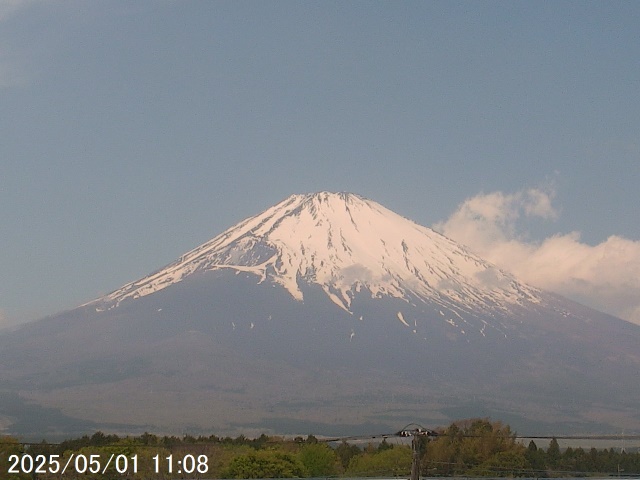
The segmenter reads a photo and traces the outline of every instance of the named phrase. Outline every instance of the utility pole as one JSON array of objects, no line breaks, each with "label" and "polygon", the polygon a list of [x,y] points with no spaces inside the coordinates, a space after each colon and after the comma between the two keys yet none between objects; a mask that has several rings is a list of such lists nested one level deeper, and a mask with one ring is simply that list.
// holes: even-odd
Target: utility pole
[{"label": "utility pole", "polygon": [[[418,425],[411,424],[395,434],[402,437],[412,437],[412,463],[410,480],[420,480],[420,443],[419,438],[424,437],[435,436],[439,435],[435,431],[426,429]],[[414,425],[417,428],[411,429],[407,428]]]},{"label": "utility pole", "polygon": [[412,443],[412,460],[411,475],[410,480],[419,480],[420,474],[420,466],[419,443],[417,429],[413,434]]}]

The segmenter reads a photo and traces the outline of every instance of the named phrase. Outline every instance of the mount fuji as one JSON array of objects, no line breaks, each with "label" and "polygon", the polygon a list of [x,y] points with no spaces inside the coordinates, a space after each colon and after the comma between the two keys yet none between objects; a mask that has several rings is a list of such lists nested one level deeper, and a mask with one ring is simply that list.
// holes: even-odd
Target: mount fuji
[{"label": "mount fuji", "polygon": [[66,434],[96,429],[131,432],[251,432],[349,434],[383,430],[413,421],[438,425],[466,416],[492,416],[528,433],[610,431],[640,429],[640,417],[637,412],[640,327],[596,311],[524,283],[438,233],[402,217],[375,202],[351,193],[319,193],[293,196],[231,228],[154,273],[77,308],[0,335],[0,428],[23,435]]}]

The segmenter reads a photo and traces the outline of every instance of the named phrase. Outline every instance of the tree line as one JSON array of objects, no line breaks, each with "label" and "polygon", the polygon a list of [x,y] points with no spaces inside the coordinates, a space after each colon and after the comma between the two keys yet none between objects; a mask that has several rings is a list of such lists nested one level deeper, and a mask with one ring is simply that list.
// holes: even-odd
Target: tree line
[{"label": "tree line", "polygon": [[421,446],[422,472],[423,476],[526,477],[574,477],[600,475],[638,475],[640,471],[640,452],[632,453],[615,449],[577,448],[561,449],[557,439],[552,438],[547,446],[538,446],[534,440],[530,440],[526,446],[517,438],[508,425],[483,419],[472,419],[453,423],[447,428],[433,441],[425,442]]},{"label": "tree line", "polygon": [[[126,474],[117,472],[114,464],[104,471],[78,474],[72,467],[62,478],[73,480],[77,478],[102,480],[120,478],[135,479],[226,478],[245,478],[366,477],[407,477],[411,471],[412,450],[410,445],[398,439],[360,445],[345,441],[327,443],[313,436],[290,438],[262,435],[258,438],[205,436],[159,436],[147,433],[136,437],[122,437],[97,432],[92,435],[57,443],[24,444],[11,437],[0,437],[0,477],[9,480],[50,480],[60,478],[59,472],[10,472],[11,460],[27,454],[30,458],[54,458],[62,464],[71,458],[89,459],[93,455],[104,463],[107,458],[121,456],[124,461],[136,462],[137,474],[130,468]],[[456,422],[438,431],[436,437],[419,437],[418,448],[422,476],[513,477],[550,477],[602,475],[638,475],[640,471],[640,454],[611,449],[560,448],[556,439],[551,439],[547,446],[539,446],[533,441],[523,445],[508,425],[486,419],[471,419]],[[185,473],[178,473],[178,460],[188,458],[192,462]],[[170,474],[167,462],[177,459]]]}]

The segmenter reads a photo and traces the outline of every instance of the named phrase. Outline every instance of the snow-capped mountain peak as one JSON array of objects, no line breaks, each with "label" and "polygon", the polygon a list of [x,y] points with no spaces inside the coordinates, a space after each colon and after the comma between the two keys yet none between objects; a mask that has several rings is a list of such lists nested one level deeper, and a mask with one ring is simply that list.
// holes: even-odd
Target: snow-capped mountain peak
[{"label": "snow-capped mountain peak", "polygon": [[[132,425],[141,431],[152,424],[166,430],[192,428],[282,428],[281,434],[305,433],[310,425],[334,425],[340,422],[351,432],[356,421],[368,430],[372,424],[406,422],[426,414],[436,421],[455,418],[472,408],[483,414],[520,419],[520,427],[538,424],[542,432],[563,425],[589,431],[586,425],[640,428],[636,413],[640,387],[633,381],[639,369],[640,327],[527,286],[445,237],[358,195],[323,193],[295,195],[225,231],[164,268],[87,305],[33,323],[0,336],[0,382],[29,401],[73,429],[80,425],[95,427],[82,412],[94,412],[108,426]],[[15,402],[15,395],[0,395],[0,410],[7,411]],[[31,409],[14,424],[27,425]]]},{"label": "snow-capped mountain peak", "polygon": [[431,229],[419,225],[372,201],[355,194],[321,192],[307,195],[293,195],[258,215],[247,219],[180,257],[177,261],[143,279],[130,283],[98,301],[113,307],[124,300],[148,295],[178,282],[198,271],[228,269],[254,274],[259,282],[273,282],[282,286],[297,300],[303,301],[303,284],[318,284],[335,304],[349,312],[353,297],[360,292],[375,298],[389,296],[412,301],[419,300],[433,302],[447,308],[453,305],[466,305],[470,310],[493,311],[499,309],[510,312],[514,306],[540,302],[539,292],[469,252],[465,248]]}]

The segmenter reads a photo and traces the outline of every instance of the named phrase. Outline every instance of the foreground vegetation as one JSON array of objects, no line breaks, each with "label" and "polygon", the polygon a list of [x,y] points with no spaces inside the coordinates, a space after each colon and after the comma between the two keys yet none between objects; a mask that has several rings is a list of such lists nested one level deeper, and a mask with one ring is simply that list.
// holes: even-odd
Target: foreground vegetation
[{"label": "foreground vegetation", "polygon": [[[11,480],[41,479],[115,479],[246,478],[355,477],[372,476],[407,477],[411,471],[412,453],[410,445],[391,438],[376,444],[356,445],[344,441],[330,445],[313,437],[288,439],[263,435],[256,439],[220,437],[172,437],[147,434],[137,437],[119,437],[98,432],[93,435],[54,444],[25,445],[9,437],[0,438],[0,478]],[[640,473],[640,454],[608,450],[561,449],[554,438],[546,448],[539,447],[532,441],[526,446],[519,442],[508,426],[485,419],[473,419],[453,423],[434,438],[420,437],[421,476],[465,476],[544,477],[622,474],[633,475]],[[44,461],[40,473],[28,461],[17,465],[15,460],[24,456],[29,460],[39,458]],[[69,459],[82,461],[78,463],[71,462],[63,477],[60,471]],[[120,457],[121,462],[106,464],[107,459]],[[10,473],[12,463],[17,473]]]}]

